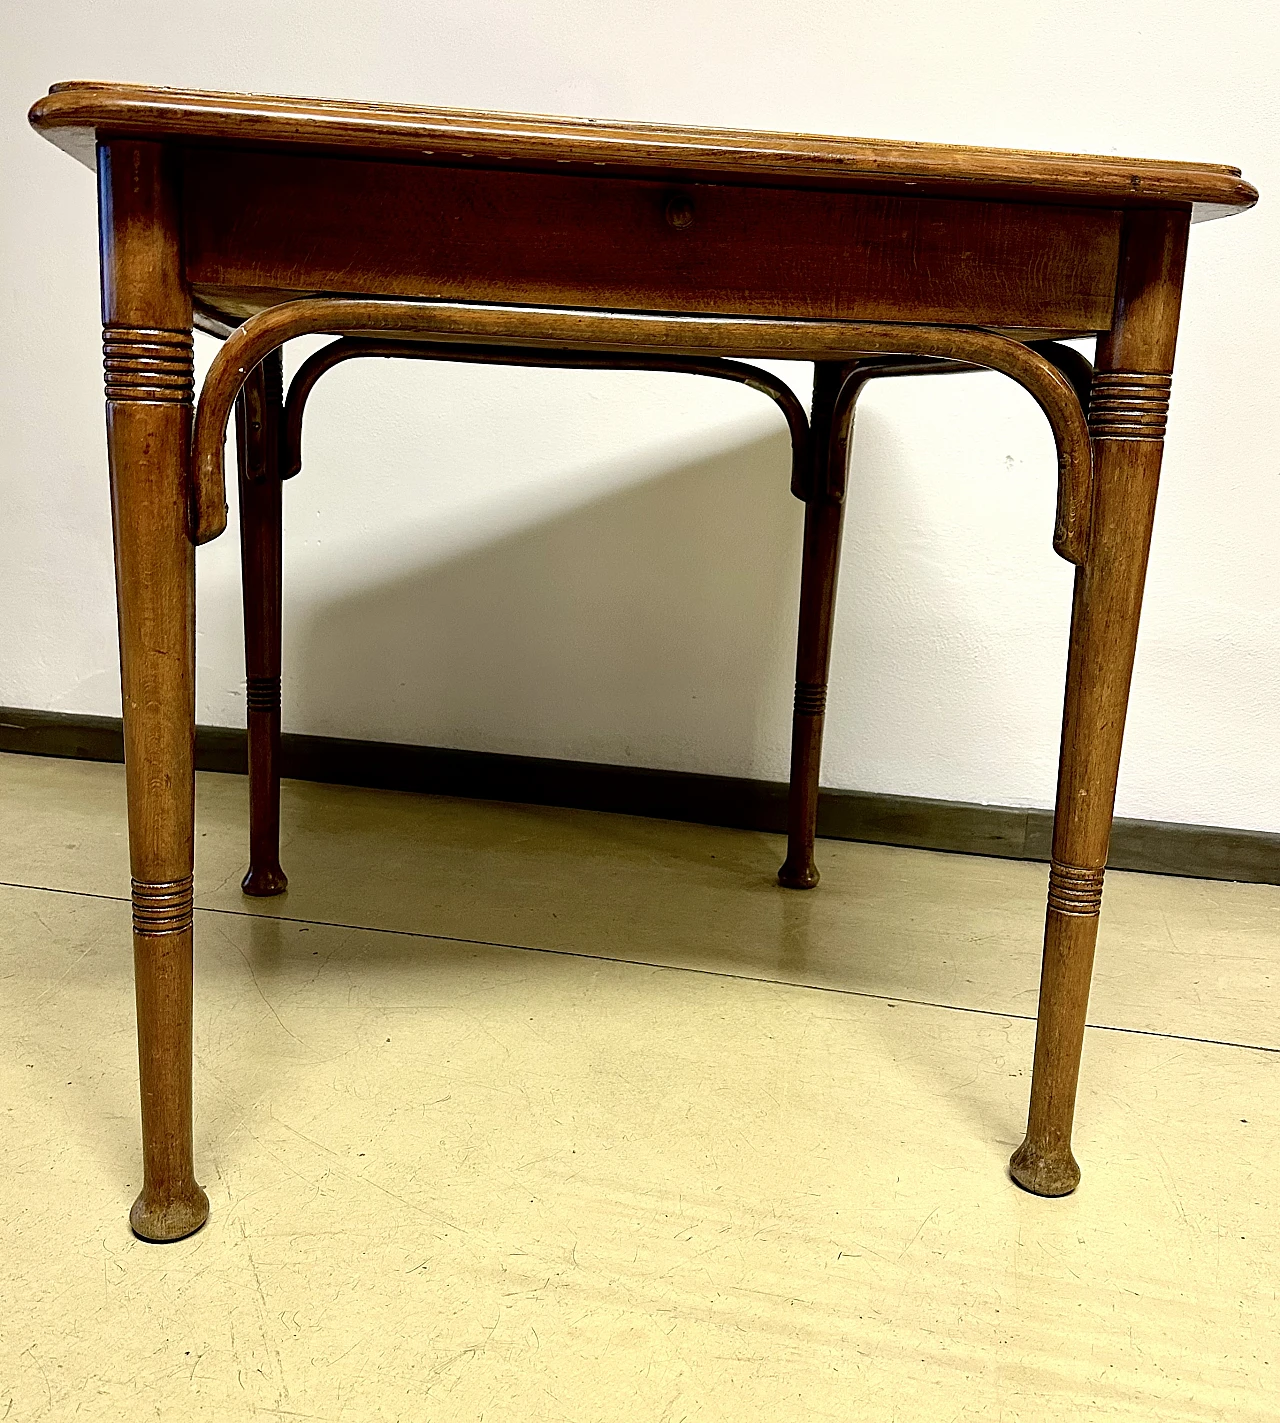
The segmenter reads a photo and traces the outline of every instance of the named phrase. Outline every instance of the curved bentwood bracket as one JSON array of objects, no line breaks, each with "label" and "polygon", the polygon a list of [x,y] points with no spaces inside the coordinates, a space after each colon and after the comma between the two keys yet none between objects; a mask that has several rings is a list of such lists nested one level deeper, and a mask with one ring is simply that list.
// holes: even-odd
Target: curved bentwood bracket
[{"label": "curved bentwood bracket", "polygon": [[194,429],[192,535],[198,545],[217,537],[227,525],[223,445],[231,410],[244,382],[263,359],[293,337],[325,333],[348,339],[314,357],[308,381],[290,401],[298,421],[307,392],[324,369],[358,355],[391,355],[394,342],[411,342],[403,354],[426,358],[591,368],[631,368],[682,371],[738,381],[771,396],[786,415],[794,443],[793,487],[801,498],[819,492],[840,499],[842,476],[820,492],[802,484],[804,441],[798,439],[803,413],[793,393],[778,379],[722,355],[849,364],[850,393],[836,405],[851,412],[857,392],[871,375],[909,374],[931,369],[985,368],[1000,371],[1024,387],[1040,405],[1051,425],[1057,446],[1059,483],[1054,548],[1072,564],[1085,563],[1092,506],[1091,451],[1074,352],[1058,346],[1048,353],[990,330],[848,322],[628,314],[459,303],[317,298],[281,304],[249,319],[229,336],[210,367],[199,401]]},{"label": "curved bentwood bracket", "polygon": [[808,420],[802,403],[782,380],[756,367],[718,357],[672,354],[603,353],[591,350],[537,349],[412,340],[381,340],[357,337],[342,337],[305,359],[291,382],[284,408],[280,478],[293,478],[302,468],[301,440],[306,401],[321,375],[343,362],[361,358],[396,358],[541,368],[593,370],[642,370],[701,375],[739,383],[768,396],[777,404],[787,422],[792,446],[792,486],[803,480],[808,440]]}]

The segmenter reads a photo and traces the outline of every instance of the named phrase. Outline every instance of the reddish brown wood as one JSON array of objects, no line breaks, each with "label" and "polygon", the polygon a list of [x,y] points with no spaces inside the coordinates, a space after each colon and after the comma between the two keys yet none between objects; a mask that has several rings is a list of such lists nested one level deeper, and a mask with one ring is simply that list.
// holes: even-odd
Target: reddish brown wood
[{"label": "reddish brown wood", "polygon": [[[276,888],[280,549],[278,349],[292,335],[316,333],[572,353],[600,363],[699,362],[731,355],[818,362],[812,458],[798,486],[807,503],[791,831],[784,883],[813,884],[813,828],[849,422],[862,379],[931,359],[999,369],[1031,391],[1052,423],[1060,457],[1056,549],[1077,566],[1034,1076],[1026,1140],[1010,1164],[1016,1180],[1038,1194],[1064,1194],[1079,1178],[1069,1143],[1097,919],[1159,467],[1189,218],[1249,207],[1257,193],[1228,167],[787,135],[739,133],[93,85],[62,86],[31,110],[35,126],[83,158],[99,140],[104,332],[124,703],[143,1117],[144,1183],[130,1220],[147,1239],[174,1239],[200,1226],[208,1206],[191,1170],[191,1018],[194,594],[192,544],[217,536],[226,520],[222,446],[231,405],[241,397],[247,658],[255,787],[249,888]],[[1032,350],[1039,338],[1104,331],[1090,402],[1091,446],[1078,395],[1088,371],[1062,349]],[[228,334],[190,421],[193,302],[203,327]]]},{"label": "reddish brown wood", "polygon": [[901,354],[939,358],[998,370],[1016,380],[1037,400],[1053,428],[1059,456],[1059,495],[1053,547],[1068,561],[1081,562],[1087,547],[1092,494],[1091,454],[1087,427],[1072,382],[1037,350],[996,332],[931,326],[677,316],[443,303],[325,298],[290,302],[248,319],[230,335],[212,363],[197,408],[194,451],[197,544],[217,536],[226,525],[223,449],[228,416],[243,380],[265,355],[296,335],[323,333],[383,337],[400,335],[473,343],[557,347],[600,352],[715,354],[728,351],[760,358],[850,360],[869,354]]},{"label": "reddish brown wood", "polygon": [[1127,219],[1113,330],[1100,344],[1089,415],[1095,450],[1096,503],[1090,553],[1076,575],[1032,1090],[1026,1139],[1010,1161],[1014,1180],[1036,1194],[1055,1196],[1073,1191],[1081,1176],[1070,1147],[1075,1098],[1120,756],[1156,496],[1179,315],[1188,220],[1174,211],[1135,211]]},{"label": "reddish brown wood", "polygon": [[175,1240],[197,1229],[207,1217],[208,1200],[194,1179],[191,1106],[194,766],[194,548],[188,532],[188,455],[191,430],[192,362],[191,303],[181,274],[174,174],[159,144],[122,141],[102,147],[99,170],[105,372],[120,641],[145,1179],[129,1218],[136,1233],[148,1240]]},{"label": "reddish brown wood", "polygon": [[618,353],[603,355],[597,352],[423,342],[404,339],[378,341],[345,336],[312,354],[299,367],[290,385],[285,405],[281,454],[281,477],[287,480],[300,472],[303,417],[308,397],[322,374],[347,360],[364,358],[409,359],[542,368],[657,371],[705,376],[739,383],[768,396],[777,405],[787,422],[793,453],[793,485],[799,477],[806,458],[808,423],[803,406],[788,386],[773,374],[755,367],[717,357]]},{"label": "reddish brown wood", "polygon": [[250,805],[250,864],[241,886],[246,894],[262,897],[283,893],[288,881],[279,863],[282,594],[282,478],[283,403],[281,354],[278,349],[266,357],[248,376],[236,403],[245,652]]},{"label": "reddish brown wood", "polygon": [[[787,858],[777,874],[780,885],[800,890],[815,887],[821,878],[813,860],[822,741],[844,507],[843,498],[854,402],[865,378],[855,363],[822,362],[815,364],[811,419],[811,474],[805,494],[805,516],[790,773]],[[837,419],[837,407],[847,384],[847,419]]]},{"label": "reddish brown wood", "polygon": [[307,399],[321,375],[343,361],[360,358],[407,358],[569,368],[662,370],[731,380],[762,392],[775,401],[787,421],[792,444],[792,485],[798,485],[807,461],[808,423],[802,406],[787,386],[771,373],[720,358],[525,350],[401,341],[378,341],[343,338],[316,352],[298,368],[281,411],[281,356],[278,348],[263,359],[246,380],[236,401],[248,706],[250,809],[250,866],[241,886],[251,896],[270,896],[284,891],[288,881],[279,864],[280,811],[279,776],[281,656],[281,480],[300,472],[302,423]]},{"label": "reddish brown wood", "polygon": [[[822,746],[848,466],[856,403],[866,383],[875,378],[920,374],[966,372],[977,368],[952,362],[890,357],[849,363],[821,363],[815,366],[810,472],[806,484],[796,491],[806,502],[790,771],[787,856],[777,876],[780,884],[790,889],[813,889],[820,881],[815,854]],[[1047,349],[1041,352],[1057,366],[1057,354]]]},{"label": "reddish brown wood", "polygon": [[31,109],[30,122],[65,149],[90,164],[95,132],[189,138],[216,145],[344,152],[362,158],[404,157],[424,163],[603,174],[656,175],[668,181],[711,177],[778,187],[881,188],[968,197],[1009,197],[1036,204],[1091,202],[1107,206],[1197,204],[1205,217],[1240,210],[1256,203],[1257,193],[1232,166],[832,136],[685,127],[354,102],[74,82],[57,85]]},{"label": "reddish brown wood", "polygon": [[[281,455],[282,477],[288,479],[300,471],[303,418],[308,397],[322,374],[345,361],[369,357],[581,368],[657,369],[736,380],[772,397],[786,416],[792,440],[792,491],[807,504],[798,636],[798,661],[789,802],[789,849],[778,880],[789,888],[811,888],[819,882],[814,856],[824,704],[835,608],[835,593],[845,481],[855,402],[869,379],[914,374],[970,372],[979,368],[925,357],[890,357],[856,363],[822,363],[815,370],[814,405],[821,432],[816,446],[809,440],[809,423],[791,390],[766,371],[717,358],[535,350],[440,343],[343,337],[307,357],[293,377],[286,400]],[[251,810],[265,800],[278,807],[278,783],[254,754],[251,735]],[[245,572],[245,627],[276,618],[278,639],[279,604],[258,597]],[[1078,378],[1090,363],[1072,350],[1045,343],[1037,348],[1050,363]],[[266,839],[251,860],[266,863],[271,853]],[[250,887],[253,871],[244,883],[248,893],[261,892]]]},{"label": "reddish brown wood", "polygon": [[[1114,289],[1120,214],[1115,210],[850,193],[692,184],[677,190],[688,216],[681,227],[670,222],[671,184],[592,176],[448,168],[296,155],[192,149],[183,156],[187,276],[203,302],[226,305],[225,292],[238,292],[237,315],[274,302],[251,294],[325,291],[625,310],[742,313],[751,315],[979,324],[991,327],[1089,331],[1106,328]],[[909,286],[900,279],[905,266],[915,274]]]}]

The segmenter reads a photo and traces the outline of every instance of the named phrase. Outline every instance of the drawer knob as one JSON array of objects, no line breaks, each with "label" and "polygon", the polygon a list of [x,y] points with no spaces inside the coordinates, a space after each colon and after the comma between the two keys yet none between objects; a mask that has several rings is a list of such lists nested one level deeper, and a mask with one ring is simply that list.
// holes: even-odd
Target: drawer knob
[{"label": "drawer knob", "polygon": [[671,197],[666,204],[665,214],[668,224],[674,228],[680,230],[686,229],[692,226],[694,221],[694,211],[692,201],[681,193]]}]

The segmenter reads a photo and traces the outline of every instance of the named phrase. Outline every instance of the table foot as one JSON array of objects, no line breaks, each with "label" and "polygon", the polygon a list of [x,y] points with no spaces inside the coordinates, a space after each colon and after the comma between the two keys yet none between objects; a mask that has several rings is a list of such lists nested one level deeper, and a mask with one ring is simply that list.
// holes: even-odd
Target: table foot
[{"label": "table foot", "polygon": [[143,1191],[132,1206],[129,1217],[132,1230],[142,1240],[154,1243],[168,1243],[191,1236],[204,1225],[209,1215],[209,1201],[203,1189],[192,1180],[174,1194]]},{"label": "table foot", "polygon": [[269,897],[285,893],[288,884],[287,877],[278,864],[273,866],[250,867],[241,881],[241,889],[244,894],[255,897]]},{"label": "table foot", "polygon": [[1044,1152],[1028,1138],[1011,1157],[1009,1166],[1010,1174],[1015,1183],[1032,1194],[1048,1198],[1062,1197],[1075,1192],[1081,1177],[1081,1171],[1069,1148],[1056,1152]]},{"label": "table foot", "polygon": [[795,890],[806,890],[815,888],[819,883],[821,876],[812,860],[795,862],[789,857],[778,872],[777,881],[782,887]]}]

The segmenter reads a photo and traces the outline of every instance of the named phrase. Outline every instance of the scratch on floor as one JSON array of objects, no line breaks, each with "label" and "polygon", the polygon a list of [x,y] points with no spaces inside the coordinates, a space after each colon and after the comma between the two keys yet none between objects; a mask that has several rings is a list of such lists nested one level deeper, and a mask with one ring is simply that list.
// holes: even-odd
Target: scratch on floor
[{"label": "scratch on floor", "polygon": [[895,1263],[899,1263],[915,1243],[931,1219],[941,1210],[941,1206],[936,1206],[923,1220],[913,1235],[896,1258]]}]

